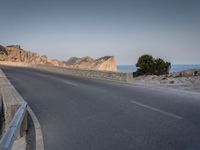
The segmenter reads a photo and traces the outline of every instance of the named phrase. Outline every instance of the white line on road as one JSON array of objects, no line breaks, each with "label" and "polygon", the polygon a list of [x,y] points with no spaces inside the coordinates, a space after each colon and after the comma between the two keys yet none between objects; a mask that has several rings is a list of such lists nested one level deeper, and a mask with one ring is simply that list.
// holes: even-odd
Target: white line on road
[{"label": "white line on road", "polygon": [[61,81],[66,84],[70,84],[70,85],[78,87],[78,84],[75,83],[70,81],[62,80]]},{"label": "white line on road", "polygon": [[72,81],[65,79],[64,79],[54,76],[47,74],[40,73],[38,72],[34,72],[34,74],[32,72],[25,70],[23,70],[23,72],[30,73],[33,75],[35,75],[45,78],[47,78],[58,81],[62,82],[62,83],[70,85],[76,87],[80,87],[80,83],[76,83]]},{"label": "white line on road", "polygon": [[78,84],[75,83],[67,80],[65,79],[60,79],[60,78],[48,75],[40,74],[42,73],[38,73],[35,75],[39,75],[38,76],[51,79],[56,80],[69,85],[76,86],[77,88]]},{"label": "white line on road", "polygon": [[175,114],[164,111],[157,108],[155,108],[151,106],[146,105],[139,102],[138,102],[131,100],[133,101],[129,101],[132,103],[145,108],[149,109],[153,111],[158,112],[164,115],[178,119],[183,119],[183,117],[176,115]]}]

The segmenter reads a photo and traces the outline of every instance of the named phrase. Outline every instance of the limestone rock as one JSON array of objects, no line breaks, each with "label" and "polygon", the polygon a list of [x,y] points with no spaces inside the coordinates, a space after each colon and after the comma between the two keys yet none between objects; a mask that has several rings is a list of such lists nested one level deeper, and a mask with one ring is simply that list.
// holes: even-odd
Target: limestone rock
[{"label": "limestone rock", "polygon": [[115,71],[113,72],[117,71],[117,67],[116,62],[114,58],[114,56],[106,56],[96,59],[96,60],[87,56],[87,57],[80,58],[74,57],[71,58],[66,62],[65,63],[67,67],[75,68],[86,69],[98,70],[107,71]]},{"label": "limestone rock", "polygon": [[0,60],[2,61],[19,62],[27,63],[32,64],[45,64],[47,61],[47,57],[45,56],[40,56],[39,54],[21,49],[20,45],[12,45],[8,46],[5,47],[1,46],[0,45],[1,58]]},{"label": "limestone rock", "polygon": [[168,76],[171,77],[189,77],[196,76],[200,76],[200,69],[188,69],[190,70],[186,70],[179,72],[170,73]]},{"label": "limestone rock", "polygon": [[0,54],[4,54],[7,55],[7,52],[5,47],[1,45],[0,46]]},{"label": "limestone rock", "polygon": [[98,70],[113,71],[117,71],[117,67],[116,62],[114,58],[114,56],[105,56],[103,57],[102,57],[98,59],[95,60],[93,66],[92,64],[92,68],[94,68]]},{"label": "limestone rock", "polygon": [[88,56],[82,58],[74,57],[70,58],[68,61],[64,62],[61,61],[56,59],[49,60],[48,61],[47,56],[44,55],[42,56],[37,53],[36,53],[22,49],[20,45],[10,45],[5,47],[0,45],[0,61],[17,62],[29,64],[45,64],[63,67],[78,68],[83,69],[109,71],[117,71],[117,66],[115,60],[116,59],[112,56],[106,56],[96,59],[94,59]]},{"label": "limestone rock", "polygon": [[61,66],[63,67],[64,65],[65,64],[60,61],[56,59],[51,59],[53,60],[47,60],[47,63],[48,65]]}]

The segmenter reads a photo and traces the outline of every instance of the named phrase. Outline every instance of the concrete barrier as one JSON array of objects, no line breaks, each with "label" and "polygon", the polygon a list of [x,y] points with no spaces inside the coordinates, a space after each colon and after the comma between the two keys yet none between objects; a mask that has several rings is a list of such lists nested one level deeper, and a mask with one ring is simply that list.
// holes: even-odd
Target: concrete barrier
[{"label": "concrete barrier", "polygon": [[[6,77],[4,73],[0,69],[0,92],[3,103],[3,112],[5,120],[4,124],[4,128],[8,128],[10,123],[12,120],[17,110],[21,105],[24,101],[23,99],[12,85],[8,79]],[[18,135],[18,137],[24,136],[27,129],[27,115],[24,119],[23,123],[21,127],[21,129]]]},{"label": "concrete barrier", "polygon": [[26,102],[22,102],[24,103],[19,107],[10,123],[9,122],[9,126],[5,129],[0,141],[0,149],[3,150],[11,150],[13,149],[13,145],[15,141],[16,137],[17,139],[17,134],[20,130],[22,123],[27,111],[27,104]]},{"label": "concrete barrier", "polygon": [[[25,103],[24,99],[21,96],[7,78],[1,69],[0,70],[0,95],[1,99],[3,102],[3,112],[5,120],[4,123],[4,130],[9,128],[10,130],[10,124],[13,120],[14,115],[15,116],[18,109],[20,107]],[[18,150],[18,149],[22,150],[22,148],[23,146],[23,149],[26,149],[26,142],[25,139],[21,138],[20,137],[24,136],[28,127],[27,122],[28,124],[28,115],[30,116],[33,122],[35,133],[35,144],[36,150],[44,150],[43,136],[41,128],[38,120],[34,113],[28,105],[28,109],[26,110],[29,112],[25,114],[22,124],[19,131],[16,136],[19,140],[22,139],[22,144],[24,141],[25,145],[25,146],[23,145],[21,148],[17,143],[17,142],[13,144],[12,150]],[[7,136],[3,139],[5,140],[9,140],[9,137],[8,139]]]}]

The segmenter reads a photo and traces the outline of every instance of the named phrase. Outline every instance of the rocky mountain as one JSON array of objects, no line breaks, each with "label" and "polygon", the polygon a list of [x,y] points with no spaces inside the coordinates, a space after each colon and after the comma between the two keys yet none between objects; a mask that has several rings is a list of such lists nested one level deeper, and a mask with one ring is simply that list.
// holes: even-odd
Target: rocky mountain
[{"label": "rocky mountain", "polygon": [[90,69],[94,70],[111,71],[117,71],[117,68],[115,60],[113,56],[105,56],[98,59],[94,59],[90,57],[85,57],[81,58],[75,57],[70,58],[68,61],[64,62],[61,61],[56,59],[49,60],[45,55],[42,56],[37,53],[29,51],[22,49],[20,45],[13,45],[7,46],[5,47],[0,45],[0,61],[11,62],[17,62],[29,64],[43,64],[52,65],[56,66],[73,68]]},{"label": "rocky mountain", "polygon": [[106,56],[96,59],[91,58],[87,56],[87,57],[80,58],[74,57],[70,58],[67,62],[64,62],[67,67],[75,68],[88,69],[98,70],[107,71],[117,71],[117,67],[116,62],[114,56]]},{"label": "rocky mountain", "polygon": [[41,56],[38,54],[30,51],[26,51],[21,48],[20,45],[12,45],[8,46],[5,46],[7,47],[1,46],[0,47],[0,61],[4,61],[17,62],[21,62],[33,64],[46,64],[47,62],[47,57],[45,56]]}]

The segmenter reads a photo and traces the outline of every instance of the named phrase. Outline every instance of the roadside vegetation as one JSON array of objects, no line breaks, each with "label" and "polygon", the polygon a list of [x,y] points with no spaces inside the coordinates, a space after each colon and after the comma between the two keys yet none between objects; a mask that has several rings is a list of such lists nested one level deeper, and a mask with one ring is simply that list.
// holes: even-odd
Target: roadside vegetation
[{"label": "roadside vegetation", "polygon": [[171,63],[169,62],[167,62],[160,58],[154,58],[153,56],[146,54],[141,56],[140,56],[136,65],[137,69],[137,71],[135,72],[133,72],[133,76],[148,75],[158,75],[169,74],[169,71],[171,67]]}]

